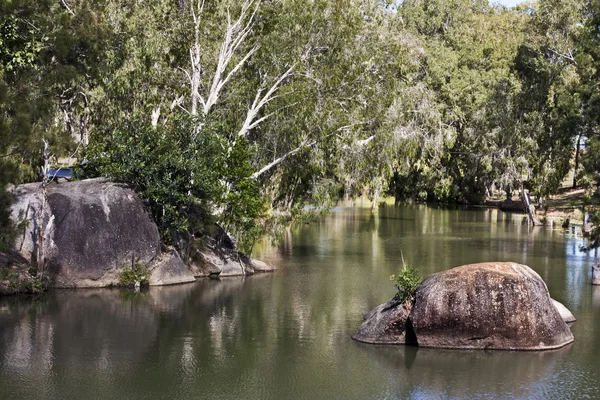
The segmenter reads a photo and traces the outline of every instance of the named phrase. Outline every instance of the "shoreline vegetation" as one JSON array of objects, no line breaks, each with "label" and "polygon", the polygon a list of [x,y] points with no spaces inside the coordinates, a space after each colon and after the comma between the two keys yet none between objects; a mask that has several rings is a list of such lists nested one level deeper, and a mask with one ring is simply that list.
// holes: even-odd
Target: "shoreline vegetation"
[{"label": "shoreline vegetation", "polygon": [[[588,249],[600,246],[600,197],[585,197],[600,188],[600,2],[585,0],[542,0],[508,7],[486,0],[341,1],[337,0],[152,1],[82,0],[0,0],[0,254],[15,247],[15,239],[23,229],[18,211],[27,214],[28,206],[15,211],[9,186],[37,185],[40,208],[33,234],[39,243],[26,258],[43,272],[45,237],[53,232],[48,203],[61,168],[68,169],[78,180],[101,179],[124,185],[136,193],[156,227],[154,249],[158,253],[169,247],[183,258],[200,256],[202,248],[215,239],[233,243],[232,250],[249,253],[262,235],[277,236],[288,225],[334,207],[339,198],[369,197],[375,212],[384,196],[438,204],[492,205],[514,211],[524,208],[533,225],[583,223],[582,209],[585,204]],[[565,183],[585,191],[564,191]],[[54,205],[67,215],[61,202]],[[92,203],[98,211],[106,205]]]},{"label": "shoreline vegetation", "polygon": [[[48,278],[37,274],[37,270],[23,260],[13,253],[11,261],[7,255],[5,255],[6,260],[0,262],[5,266],[0,266],[0,295],[21,294],[39,294],[51,288]],[[565,220],[569,219],[569,226],[583,225],[583,215],[581,208],[584,203],[584,189],[566,189],[547,200],[548,207],[544,210],[537,210],[537,216],[548,225],[557,226],[566,229]],[[429,206],[441,206],[475,208],[494,208],[506,212],[519,214],[526,218],[527,214],[523,208],[520,198],[514,197],[507,207],[506,198],[492,197],[480,204],[472,204],[468,205],[460,204],[407,202],[398,204],[423,204]],[[373,210],[373,203],[363,196],[355,199],[340,199],[338,206],[358,207]],[[380,199],[379,206],[396,206],[396,201],[392,196]],[[122,285],[116,284],[108,287],[123,287]]]},{"label": "shoreline vegetation", "polygon": [[[586,202],[584,188],[570,189],[564,187],[558,194],[551,196],[546,202],[547,206],[542,209],[536,209],[536,214],[539,219],[545,222],[545,225],[549,224],[562,226],[568,218],[570,225],[575,225],[582,226],[584,221],[584,209]],[[492,208],[498,209],[505,212],[527,215],[519,196],[513,196],[510,202],[507,202],[506,198],[499,195],[487,197],[484,202],[470,204],[434,202],[401,201],[397,204],[424,204],[433,206],[440,205],[453,207]],[[354,199],[342,199],[338,204],[343,206],[347,206],[367,208],[372,208],[373,202],[364,196]],[[393,206],[397,203],[394,197],[389,196],[382,199],[379,204],[385,206]]]}]

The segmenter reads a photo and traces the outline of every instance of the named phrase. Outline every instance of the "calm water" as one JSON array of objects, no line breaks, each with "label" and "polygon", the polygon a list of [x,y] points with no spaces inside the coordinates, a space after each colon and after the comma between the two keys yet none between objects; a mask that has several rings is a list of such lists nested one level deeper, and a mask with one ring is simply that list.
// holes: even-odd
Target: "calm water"
[{"label": "calm water", "polygon": [[[579,251],[582,241],[560,229],[529,228],[520,217],[493,210],[452,210],[421,207],[381,208],[377,217],[362,209],[341,209],[315,223],[290,229],[279,247],[260,246],[256,254],[280,267],[278,273],[251,277],[201,281],[183,286],[154,288],[142,293],[114,290],[55,291],[41,299],[21,298],[0,298],[0,399],[287,399],[506,398],[561,399],[600,398],[600,288],[590,285],[590,268],[595,258]],[[528,264],[546,280],[552,296],[570,308],[579,320],[572,328],[577,342],[558,351],[542,353],[455,351],[364,345],[349,339],[369,309],[389,299],[395,292],[389,277],[401,266],[401,253],[409,264],[418,268],[424,276],[456,265],[484,261],[514,261]]]}]

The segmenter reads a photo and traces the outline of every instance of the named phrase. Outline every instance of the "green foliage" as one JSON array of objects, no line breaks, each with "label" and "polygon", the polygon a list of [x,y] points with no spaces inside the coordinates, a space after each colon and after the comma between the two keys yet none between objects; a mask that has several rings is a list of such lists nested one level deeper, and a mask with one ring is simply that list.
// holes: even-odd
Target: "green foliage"
[{"label": "green foliage", "polygon": [[241,142],[227,149],[222,126],[208,119],[197,118],[185,115],[176,118],[166,124],[153,127],[142,121],[129,123],[115,129],[111,136],[94,140],[88,150],[88,164],[84,169],[88,176],[106,176],[133,186],[148,205],[165,241],[176,244],[183,235],[200,233],[216,219],[228,229],[237,232],[250,232],[263,207],[256,183],[249,177],[252,171],[247,144]]},{"label": "green foliage", "polygon": [[[5,190],[5,186],[0,186],[0,252],[7,251],[11,247],[16,233],[15,232],[14,225],[10,217],[11,213],[10,210],[10,206],[12,202],[12,196]],[[2,168],[1,163],[0,168]]]},{"label": "green foliage", "polygon": [[120,271],[119,278],[120,285],[128,287],[132,287],[136,285],[136,283],[142,286],[147,285],[150,277],[151,273],[147,266],[140,263],[141,262],[134,261],[131,266],[127,266]]},{"label": "green foliage", "polygon": [[39,273],[35,264],[28,267],[26,272],[22,272],[20,273],[8,266],[0,266],[0,284],[4,284],[6,281],[7,286],[16,293],[33,294],[37,295],[43,293],[47,288],[49,283],[47,278],[43,273]]},{"label": "green foliage", "polygon": [[[349,196],[366,195],[376,202],[385,191],[402,198],[451,202],[480,202],[494,189],[507,191],[526,182],[539,197],[556,192],[570,167],[574,137],[592,137],[599,131],[600,97],[597,90],[600,55],[597,2],[545,0],[512,10],[481,0],[408,0],[402,1],[286,0],[261,2],[249,33],[236,51],[224,76],[255,46],[258,50],[227,81],[209,115],[190,117],[190,51],[195,35],[190,1],[137,2],[73,0],[67,3],[52,1],[0,0],[0,248],[12,242],[7,185],[35,180],[43,163],[43,143],[49,143],[52,164],[65,154],[88,158],[87,176],[108,176],[134,186],[146,201],[166,241],[175,244],[187,235],[198,235],[215,220],[236,237],[246,250],[262,232],[302,216],[308,203],[320,210],[333,205],[341,192]],[[242,5],[231,1],[207,2],[199,28],[200,94],[210,89],[226,27],[228,9],[235,20]],[[291,65],[295,68],[256,118],[262,121],[245,135],[236,135],[257,92],[264,94]],[[252,174],[279,158],[280,162],[255,180]],[[586,169],[595,168],[588,152]],[[157,115],[154,127],[149,116]]]},{"label": "green foliage", "polygon": [[110,137],[92,141],[87,154],[89,162],[84,170],[90,176],[101,175],[132,185],[149,205],[153,216],[158,225],[164,239],[168,242],[175,241],[177,233],[194,230],[195,224],[207,220],[211,214],[211,201],[220,197],[223,190],[219,182],[220,173],[223,168],[223,158],[219,139],[214,133],[199,129],[202,122],[182,117],[168,126],[161,125],[153,127],[142,121],[128,123],[116,129]]},{"label": "green foliage", "polygon": [[413,302],[415,297],[416,291],[422,281],[419,271],[415,268],[407,268],[405,265],[404,267],[397,276],[393,275],[389,279],[394,280],[394,284],[397,290],[397,296],[401,302]]},{"label": "green foliage", "polygon": [[399,274],[390,276],[390,280],[393,280],[397,291],[397,296],[401,302],[414,302],[416,291],[419,286],[422,282],[422,279],[419,272],[416,268],[408,267],[405,261],[402,253],[401,252],[402,264],[402,269]]},{"label": "green foliage", "polygon": [[14,277],[16,277],[16,274],[11,268],[7,267],[0,267],[0,281],[10,280]]}]

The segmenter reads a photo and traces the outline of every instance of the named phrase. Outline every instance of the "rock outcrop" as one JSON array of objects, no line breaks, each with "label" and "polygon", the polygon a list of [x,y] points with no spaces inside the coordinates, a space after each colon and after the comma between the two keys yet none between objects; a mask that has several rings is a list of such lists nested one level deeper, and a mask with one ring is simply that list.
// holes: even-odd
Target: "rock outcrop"
[{"label": "rock outcrop", "polygon": [[515,263],[503,262],[466,265],[431,275],[417,289],[415,301],[407,318],[405,306],[392,300],[370,312],[361,326],[353,337],[358,340],[370,343],[413,344],[424,347],[466,349],[546,350],[559,348],[575,341],[566,322],[572,322],[576,319],[563,305],[551,299],[546,286],[540,276],[527,266]]},{"label": "rock outcrop", "polygon": [[379,306],[372,310],[365,316],[364,321],[352,337],[355,340],[367,343],[376,344],[407,344],[414,343],[414,337],[409,336],[407,341],[407,322],[412,306],[408,303],[403,303],[395,296],[387,302]]},{"label": "rock outcrop", "polygon": [[259,260],[250,258],[243,253],[239,252],[235,244],[228,234],[220,227],[216,226],[216,234],[212,237],[201,242],[197,241],[188,244],[188,253],[187,262],[193,275],[197,277],[224,277],[252,275],[258,272],[272,272],[277,269]]},{"label": "rock outcrop", "polygon": [[560,315],[564,322],[568,324],[576,322],[576,318],[575,317],[568,308],[561,303],[553,299],[551,299],[553,305],[556,309]]},{"label": "rock outcrop", "polygon": [[181,259],[178,253],[174,250],[170,250],[169,252],[163,254],[156,260],[152,264],[150,268],[151,274],[149,278],[149,286],[157,286],[178,284],[195,282],[196,279]]},{"label": "rock outcrop", "polygon": [[133,257],[143,264],[149,264],[160,256],[161,248],[160,236],[156,225],[146,211],[142,202],[134,192],[126,186],[100,179],[54,184],[47,187],[45,194],[41,191],[39,183],[23,185],[12,188],[15,200],[12,208],[13,220],[25,220],[26,226],[16,242],[16,250],[31,263],[43,264],[53,281],[53,286],[61,288],[110,286],[118,283],[121,269],[130,264]]},{"label": "rock outcrop", "polygon": [[194,277],[252,275],[255,271],[266,272],[275,269],[257,260],[252,260],[237,250],[235,243],[226,232],[216,225],[216,236],[202,242],[192,243],[184,263],[176,250],[170,250],[165,253],[161,252],[161,241],[158,229],[138,195],[126,185],[115,183],[105,179],[91,179],[65,183],[53,183],[43,191],[40,183],[22,185],[11,188],[13,194],[12,219],[23,226],[12,252],[0,255],[0,266],[13,266],[14,272],[5,267],[7,278],[0,274],[0,294],[23,292],[19,287],[30,283],[26,272],[29,265],[42,266],[45,278],[49,276],[53,286],[58,288],[99,287],[118,285],[121,272],[134,261],[149,269],[150,274],[149,285],[169,285],[196,281]]},{"label": "rock outcrop", "polygon": [[228,251],[208,249],[200,252],[203,262],[204,268],[214,272],[211,274],[221,277],[251,275],[254,273],[253,269],[249,266],[245,256],[241,255],[236,251]]},{"label": "rock outcrop", "polygon": [[266,272],[271,272],[276,271],[275,267],[257,259],[250,259],[250,265],[254,271],[255,273]]}]

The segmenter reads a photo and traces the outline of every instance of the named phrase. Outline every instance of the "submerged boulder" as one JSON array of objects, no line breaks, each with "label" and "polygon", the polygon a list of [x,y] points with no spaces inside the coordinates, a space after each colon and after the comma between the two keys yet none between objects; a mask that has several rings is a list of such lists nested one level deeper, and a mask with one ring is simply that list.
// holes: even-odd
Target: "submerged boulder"
[{"label": "submerged boulder", "polygon": [[414,306],[409,317],[419,346],[448,348],[479,349],[541,350],[560,348],[574,341],[573,335],[554,305],[544,282],[539,275],[527,266],[509,262],[492,262],[461,266],[435,274],[427,278],[417,290]]},{"label": "submerged boulder", "polygon": [[461,266],[432,275],[418,287],[413,305],[402,303],[395,297],[366,314],[364,322],[352,337],[356,340],[369,343],[388,344],[413,344],[425,347],[467,349],[545,350],[563,347],[574,340],[567,323],[575,322],[575,318],[565,306],[550,298],[547,287],[539,275],[527,266],[514,263],[491,262]]},{"label": "submerged boulder", "polygon": [[365,316],[364,321],[351,338],[361,342],[376,344],[409,344],[415,340],[411,337],[407,338],[407,320],[411,310],[412,306],[409,302],[401,302],[397,296],[395,296],[387,302],[379,306],[372,310]]},{"label": "submerged boulder", "polygon": [[576,319],[569,309],[561,303],[553,299],[551,299],[554,306],[559,313],[562,319],[568,324],[576,322]]}]

